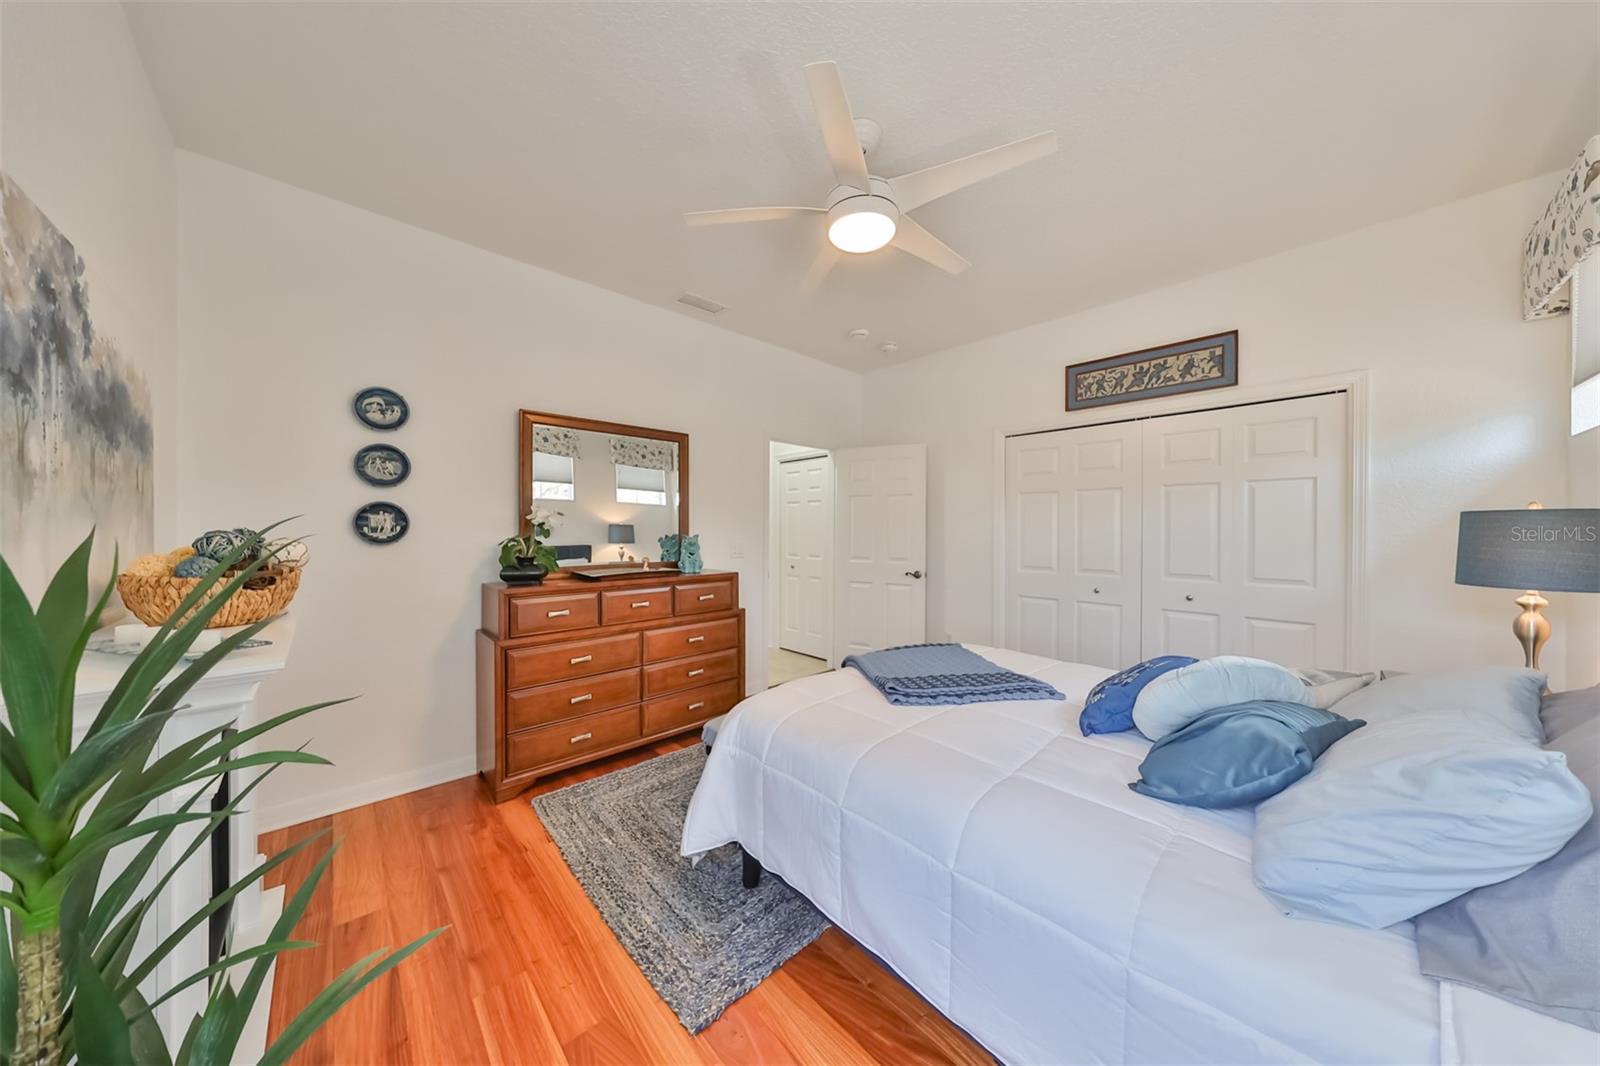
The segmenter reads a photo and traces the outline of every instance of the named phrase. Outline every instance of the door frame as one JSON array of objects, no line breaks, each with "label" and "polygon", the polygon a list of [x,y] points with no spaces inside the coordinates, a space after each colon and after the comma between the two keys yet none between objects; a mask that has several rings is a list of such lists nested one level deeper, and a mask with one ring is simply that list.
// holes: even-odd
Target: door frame
[{"label": "door frame", "polygon": [[1369,534],[1367,503],[1369,483],[1369,370],[1354,370],[1205,393],[1202,399],[1193,394],[1143,401],[1125,414],[1118,415],[1119,407],[1100,407],[1071,412],[1049,420],[997,429],[993,435],[992,498],[991,637],[999,647],[1007,642],[1005,614],[1005,502],[1006,440],[1011,437],[1278,401],[1340,390],[1346,394],[1347,527],[1345,643],[1348,669],[1369,669],[1372,659],[1368,637],[1366,564]]},{"label": "door frame", "polygon": [[781,471],[785,463],[826,458],[829,462],[829,475],[825,490],[828,500],[828,521],[826,529],[826,547],[825,614],[827,629],[825,640],[826,654],[832,654],[834,622],[833,613],[834,590],[833,586],[836,530],[834,517],[836,488],[832,467],[833,451],[828,449],[815,448],[774,457],[772,476],[769,480],[769,491],[777,491],[775,516],[769,502],[769,517],[774,518],[774,526],[769,536],[768,580],[772,597],[772,611],[768,629],[769,650],[784,650],[782,644],[782,575],[779,567],[782,555],[782,522]]}]

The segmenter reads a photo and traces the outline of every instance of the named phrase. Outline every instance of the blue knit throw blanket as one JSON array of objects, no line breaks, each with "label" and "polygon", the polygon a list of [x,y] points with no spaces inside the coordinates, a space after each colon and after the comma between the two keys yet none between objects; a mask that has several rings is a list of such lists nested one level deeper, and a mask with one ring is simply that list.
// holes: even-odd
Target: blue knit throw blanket
[{"label": "blue knit throw blanket", "polygon": [[1063,694],[1041,680],[1002,668],[956,643],[903,646],[847,657],[840,667],[854,667],[894,705],[951,705],[1004,700],[1063,700]]}]

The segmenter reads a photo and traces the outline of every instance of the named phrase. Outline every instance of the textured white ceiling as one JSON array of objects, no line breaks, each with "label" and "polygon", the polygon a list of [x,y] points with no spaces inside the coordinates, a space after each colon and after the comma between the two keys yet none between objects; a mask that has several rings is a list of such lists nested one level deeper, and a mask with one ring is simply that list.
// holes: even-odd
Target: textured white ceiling
[{"label": "textured white ceiling", "polygon": [[[710,322],[851,368],[867,369],[1030,324],[1566,166],[1600,122],[1600,4],[763,4],[137,3],[127,9],[149,72],[180,146],[694,317],[673,300],[686,289],[729,306]],[[896,175],[1052,127],[1060,133],[1060,153],[919,209],[916,218],[975,264],[954,279],[894,250],[845,261],[815,295],[797,288],[823,237],[820,223],[685,229],[680,210],[821,201],[832,184],[800,69],[806,61],[838,60],[854,110],[883,124],[873,172]],[[857,326],[873,331],[866,345],[845,338]],[[876,350],[882,340],[900,344],[893,358]]]}]

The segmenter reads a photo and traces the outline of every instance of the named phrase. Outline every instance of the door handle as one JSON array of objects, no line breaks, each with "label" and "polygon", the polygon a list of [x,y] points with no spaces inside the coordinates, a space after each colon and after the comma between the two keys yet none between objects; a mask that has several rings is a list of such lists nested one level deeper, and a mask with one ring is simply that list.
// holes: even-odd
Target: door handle
[{"label": "door handle", "polygon": [[903,575],[915,579],[921,579],[923,576],[923,572],[919,569],[917,570],[905,571]]},{"label": "door handle", "polygon": [[1097,586],[1092,589],[1093,593],[1097,595],[1101,593],[1101,589]]},{"label": "door handle", "polygon": [[1194,598],[1193,594],[1186,594],[1184,598],[1186,602],[1193,602]]}]

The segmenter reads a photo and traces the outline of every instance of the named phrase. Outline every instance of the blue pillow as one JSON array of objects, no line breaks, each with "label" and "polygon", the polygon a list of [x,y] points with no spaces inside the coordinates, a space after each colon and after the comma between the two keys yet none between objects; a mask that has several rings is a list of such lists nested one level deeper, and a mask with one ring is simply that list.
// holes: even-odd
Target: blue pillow
[{"label": "blue pillow", "polygon": [[1141,662],[1102,681],[1089,692],[1080,716],[1080,727],[1083,735],[1123,732],[1133,728],[1132,709],[1141,690],[1151,681],[1162,674],[1196,662],[1193,657],[1166,655]]},{"label": "blue pillow", "polygon": [[1140,767],[1141,780],[1129,785],[1133,790],[1154,798],[1201,808],[1224,808],[1253,803],[1278,793],[1311,771],[1315,759],[1342,737],[1366,724],[1360,720],[1348,720],[1330,711],[1287,702],[1262,700],[1240,703],[1204,712],[1189,724],[1155,742]]}]

